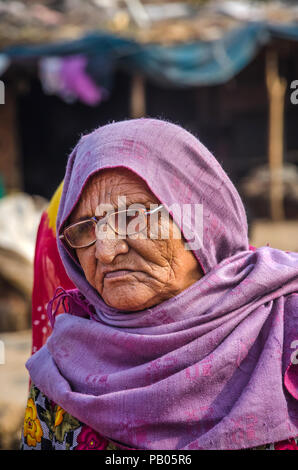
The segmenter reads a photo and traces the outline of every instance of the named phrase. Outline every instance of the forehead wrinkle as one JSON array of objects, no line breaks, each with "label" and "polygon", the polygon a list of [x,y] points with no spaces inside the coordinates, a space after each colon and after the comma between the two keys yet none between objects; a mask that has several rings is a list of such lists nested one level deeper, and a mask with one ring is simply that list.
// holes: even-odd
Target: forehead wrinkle
[{"label": "forehead wrinkle", "polygon": [[122,174],[111,172],[108,170],[106,174],[101,172],[92,176],[85,187],[82,193],[81,198],[71,215],[70,219],[77,218],[91,217],[94,215],[99,204],[110,204],[116,208],[118,207],[118,196],[125,196],[126,198],[127,206],[135,203],[148,204],[160,202],[147,186],[145,181],[144,181],[136,174],[132,172],[128,174]]},{"label": "forehead wrinkle", "polygon": [[155,202],[155,198],[149,193],[141,188],[137,190],[134,188],[127,190],[126,186],[125,189],[121,191],[121,188],[117,188],[117,190],[112,191],[111,198],[111,203],[115,205],[116,206],[118,206],[118,197],[125,197],[126,199],[126,204],[129,205],[136,203],[146,204]]},{"label": "forehead wrinkle", "polygon": [[118,196],[125,196],[129,204],[137,202],[153,202],[158,201],[157,199],[143,181],[138,179],[137,175],[132,175],[128,179],[127,175],[105,175],[99,183],[101,189],[100,194],[99,202],[110,203],[116,207],[118,206]]},{"label": "forehead wrinkle", "polygon": [[91,217],[94,215],[92,209],[92,203],[94,191],[94,182],[88,181],[87,185],[85,187],[77,204],[73,210],[69,218],[69,219],[72,223],[75,219],[81,219],[87,217]]}]

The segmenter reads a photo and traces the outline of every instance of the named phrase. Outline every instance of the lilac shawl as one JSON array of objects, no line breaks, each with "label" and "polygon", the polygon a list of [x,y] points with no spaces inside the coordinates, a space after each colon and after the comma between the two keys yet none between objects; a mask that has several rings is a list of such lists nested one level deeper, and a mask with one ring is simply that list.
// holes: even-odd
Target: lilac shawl
[{"label": "lilac shawl", "polygon": [[297,366],[293,360],[293,342],[298,339],[298,254],[284,252],[268,247],[262,247],[253,252],[249,250],[245,212],[237,191],[219,164],[198,139],[177,125],[153,119],[138,119],[108,124],[81,138],[69,158],[57,222],[57,233],[76,204],[89,176],[103,168],[122,166],[129,168],[145,180],[152,191],[167,208],[174,202],[203,204],[204,217],[203,246],[193,252],[204,270],[204,277],[175,297],[147,310],[138,312],[124,312],[108,307],[87,281],[80,267],[58,239],[59,251],[68,274],[86,300],[80,304],[75,292],[69,294],[74,300],[70,305],[69,312],[58,316],[51,336],[44,347],[28,360],[27,365],[32,381],[51,399],[77,418],[108,438],[130,448],[149,449],[232,449],[247,448],[298,436]]}]

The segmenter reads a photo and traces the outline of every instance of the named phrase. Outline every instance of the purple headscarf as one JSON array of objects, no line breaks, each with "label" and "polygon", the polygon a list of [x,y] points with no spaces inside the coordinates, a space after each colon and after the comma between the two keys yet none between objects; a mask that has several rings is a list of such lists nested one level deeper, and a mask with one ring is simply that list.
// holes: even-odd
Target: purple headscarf
[{"label": "purple headscarf", "polygon": [[127,447],[143,449],[232,449],[247,448],[298,436],[297,367],[293,360],[293,345],[298,336],[298,255],[263,246],[253,252],[249,250],[245,212],[237,191],[219,164],[198,139],[177,125],[154,119],[140,119],[113,123],[100,128],[81,139],[69,158],[57,222],[58,233],[78,201],[89,177],[100,169],[122,166],[133,171],[145,180],[151,190],[168,209],[171,204],[203,203],[203,246],[193,251],[205,274],[201,279],[176,296],[152,308],[138,312],[124,312],[107,306],[93,287],[88,283],[80,266],[58,239],[59,251],[68,274],[86,300],[85,313],[94,309],[88,318],[84,317],[84,309],[74,302],[70,304],[70,312],[57,317],[52,335],[43,348],[32,356],[27,363],[32,381],[51,399],[77,418],[108,438]]}]

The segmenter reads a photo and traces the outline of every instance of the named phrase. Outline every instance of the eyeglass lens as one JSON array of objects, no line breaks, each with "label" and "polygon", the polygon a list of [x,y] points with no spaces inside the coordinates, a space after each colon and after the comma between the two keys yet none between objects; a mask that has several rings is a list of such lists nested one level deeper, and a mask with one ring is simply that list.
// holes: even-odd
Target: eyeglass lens
[{"label": "eyeglass lens", "polygon": [[87,245],[96,239],[95,231],[96,225],[95,221],[89,220],[91,221],[84,221],[77,224],[65,230],[65,235],[67,240],[71,246],[75,247],[79,247]]}]

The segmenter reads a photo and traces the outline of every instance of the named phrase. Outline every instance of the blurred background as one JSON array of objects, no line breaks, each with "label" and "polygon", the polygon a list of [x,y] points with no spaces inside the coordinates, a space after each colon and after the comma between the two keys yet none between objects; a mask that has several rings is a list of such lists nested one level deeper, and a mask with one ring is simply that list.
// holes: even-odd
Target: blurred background
[{"label": "blurred background", "polygon": [[63,177],[68,154],[81,135],[111,121],[146,116],[168,119],[183,126],[199,137],[221,163],[241,194],[248,212],[250,244],[257,246],[268,245],[290,251],[298,250],[298,1],[235,1],[75,0],[0,0],[0,425],[0,449],[18,448],[28,389],[28,377],[24,364],[31,351],[31,300],[35,238],[41,214]]}]

